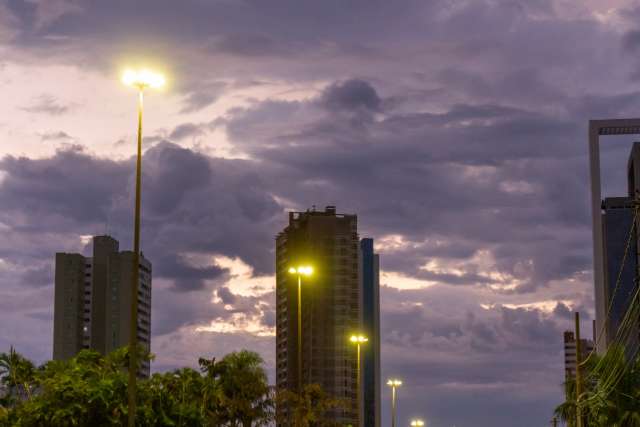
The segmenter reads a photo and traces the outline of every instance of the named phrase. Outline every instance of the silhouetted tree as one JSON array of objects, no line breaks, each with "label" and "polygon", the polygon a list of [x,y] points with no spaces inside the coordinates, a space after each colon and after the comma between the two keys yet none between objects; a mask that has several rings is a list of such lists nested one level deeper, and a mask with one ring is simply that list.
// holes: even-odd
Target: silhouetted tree
[{"label": "silhouetted tree", "polygon": [[294,420],[297,426],[304,427],[314,426],[321,427],[338,426],[339,424],[329,420],[328,415],[329,411],[336,409],[343,409],[347,406],[343,400],[332,398],[317,384],[308,384],[303,387],[302,394],[287,390],[280,390],[277,395],[277,404],[283,408],[287,409],[286,416],[284,411],[278,411],[279,422]]},{"label": "silhouetted tree", "polygon": [[[584,385],[584,391],[580,398],[580,405],[585,425],[591,427],[640,427],[640,358],[629,361],[625,358],[624,348],[619,346],[612,346],[601,359],[593,354],[584,367],[585,373],[589,373]],[[555,409],[555,414],[569,426],[574,426],[576,419],[576,388],[574,379],[570,379],[564,383],[566,400]]]},{"label": "silhouetted tree", "polygon": [[[12,349],[9,354],[1,354],[0,381],[12,387],[20,387],[25,397],[0,407],[0,426],[112,426],[127,425],[127,382],[128,350],[123,348],[105,356],[90,350],[83,350],[77,356],[66,361],[51,361],[36,369],[33,364]],[[201,372],[190,368],[183,368],[171,372],[154,374],[151,378],[138,381],[138,402],[136,416],[136,426],[186,426],[247,427],[265,425],[273,420],[273,401],[261,357],[253,352],[242,351],[226,355],[221,361],[200,359]],[[143,354],[139,359],[150,358],[150,354]]]}]

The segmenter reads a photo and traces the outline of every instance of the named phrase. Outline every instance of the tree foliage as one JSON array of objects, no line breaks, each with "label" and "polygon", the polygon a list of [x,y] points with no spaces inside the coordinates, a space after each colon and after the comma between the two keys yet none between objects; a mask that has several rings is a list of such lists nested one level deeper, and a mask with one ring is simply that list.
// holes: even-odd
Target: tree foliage
[{"label": "tree foliage", "polygon": [[278,417],[280,422],[287,421],[288,418],[295,420],[296,424],[301,427],[308,427],[312,426],[323,427],[331,427],[339,425],[332,421],[328,415],[330,411],[338,409],[345,409],[346,405],[344,401],[330,396],[317,384],[308,384],[303,387],[302,393],[298,393],[287,390],[282,390],[278,392],[277,400],[279,407],[284,409],[278,412]]},{"label": "tree foliage", "polygon": [[[128,355],[126,347],[105,356],[90,350],[84,350],[68,361],[50,361],[36,369],[33,364],[13,350],[6,354],[0,354],[0,382],[14,392],[0,402],[0,426],[104,426],[127,425],[127,375]],[[136,417],[136,426],[210,426],[245,427],[266,425],[274,418],[274,402],[261,357],[254,352],[240,351],[229,354],[219,361],[200,359],[200,371],[189,368],[183,368],[170,372],[153,374],[151,378],[138,381],[138,403]]]},{"label": "tree foliage", "polygon": [[[580,406],[584,421],[583,425],[591,427],[640,427],[640,357],[627,362],[623,347],[612,347],[601,359],[593,354],[583,368],[587,374],[584,386],[584,390],[580,397]],[[569,426],[575,426],[577,406],[575,380],[571,378],[565,382],[565,390],[566,400],[556,408],[555,414]]]},{"label": "tree foliage", "polygon": [[35,365],[30,361],[18,353],[11,347],[9,353],[0,353],[0,381],[7,394],[0,400],[0,404],[7,405],[20,398],[30,399],[32,394],[32,385],[35,373]]}]

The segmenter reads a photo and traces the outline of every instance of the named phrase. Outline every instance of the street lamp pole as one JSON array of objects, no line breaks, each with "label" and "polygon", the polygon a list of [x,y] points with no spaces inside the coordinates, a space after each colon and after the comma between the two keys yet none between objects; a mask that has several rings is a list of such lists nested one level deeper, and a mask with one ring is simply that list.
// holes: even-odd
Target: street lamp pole
[{"label": "street lamp pole", "polygon": [[297,345],[298,349],[297,353],[298,359],[298,392],[302,394],[302,305],[301,282],[301,276],[298,272],[297,277],[298,281],[297,294],[298,299],[297,300],[298,307],[297,314],[297,326],[298,336]]},{"label": "street lamp pole", "polygon": [[143,101],[143,93],[146,88],[157,88],[164,85],[164,77],[146,70],[134,71],[128,70],[124,74],[122,79],[124,83],[138,89],[138,118],[137,141],[136,180],[134,227],[134,240],[131,291],[131,301],[129,343],[128,420],[128,427],[135,427],[137,372],[138,359],[137,348],[138,293],[140,254],[140,221],[141,197],[142,139]]},{"label": "street lamp pole", "polygon": [[397,379],[389,379],[386,384],[392,388],[392,420],[391,425],[392,427],[396,427],[396,416],[397,404],[396,406],[397,395],[396,388],[402,385],[402,381]]},{"label": "street lamp pole", "polygon": [[140,222],[141,188],[142,123],[143,111],[143,99],[144,87],[139,85],[138,110],[137,160],[136,163],[136,182],[135,205],[134,234],[133,265],[131,291],[131,302],[129,344],[129,369],[128,396],[129,412],[128,423],[129,427],[135,426],[137,369],[138,360],[137,355],[137,340],[138,294],[139,272]]},{"label": "street lamp pole", "polygon": [[360,346],[368,341],[368,338],[362,335],[354,335],[350,337],[350,341],[357,345],[357,410],[358,426],[361,427],[362,426],[361,395],[361,357],[361,351]]}]

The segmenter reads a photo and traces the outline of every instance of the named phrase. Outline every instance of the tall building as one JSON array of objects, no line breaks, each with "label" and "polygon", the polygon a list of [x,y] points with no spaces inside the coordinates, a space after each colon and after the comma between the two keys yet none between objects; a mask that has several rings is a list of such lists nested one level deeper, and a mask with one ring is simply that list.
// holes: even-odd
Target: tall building
[{"label": "tall building", "polygon": [[[630,231],[633,225],[634,211],[632,199],[628,197],[613,197],[604,199],[602,207],[604,273],[604,285],[602,302],[606,305],[603,309],[604,314],[609,313],[608,320],[604,326],[604,335],[602,339],[607,348],[615,340],[617,332],[626,313],[636,288],[635,277],[638,265],[636,238],[637,233],[633,233],[626,258],[623,262]],[[637,329],[635,335],[630,338],[632,342],[637,342]]]},{"label": "tall building", "polygon": [[[605,296],[605,276],[604,261],[605,257],[603,253],[605,246],[603,236],[604,229],[602,221],[602,201],[600,147],[601,142],[614,142],[611,136],[634,135],[640,134],[640,118],[627,118],[625,119],[608,119],[590,120],[588,133],[590,182],[593,248],[593,266],[596,320],[596,329],[598,334],[596,344],[598,353],[603,353],[607,348],[607,339],[602,335],[606,334],[605,323],[607,308],[607,302]],[[638,179],[637,167],[634,167],[633,182],[630,186],[634,191],[629,193],[631,197],[635,197]],[[634,165],[639,162],[634,161]]]},{"label": "tall building", "polygon": [[[577,362],[577,355],[575,334],[571,331],[564,331],[564,345],[565,367],[565,379],[574,379],[576,374]],[[584,361],[593,350],[594,348],[594,341],[580,338],[581,348],[581,361]]]},{"label": "tall building", "polygon": [[360,241],[360,251],[362,291],[362,329],[369,338],[369,344],[364,348],[363,355],[363,423],[365,427],[380,427],[380,395],[381,391],[380,370],[380,323],[379,300],[379,255],[374,252],[374,241],[370,238],[365,238]]},{"label": "tall building", "polygon": [[[133,259],[133,251],[119,251],[119,242],[109,236],[95,236],[93,240],[93,257],[87,257],[73,253],[56,253],[53,359],[62,360],[75,356],[81,349],[91,348],[103,354],[128,345],[131,314],[131,287]],[[139,271],[138,307],[138,343],[150,351],[151,301],[151,264],[142,254],[140,258]],[[150,364],[144,360],[140,373],[149,376]]]},{"label": "tall building", "polygon": [[[289,225],[276,237],[276,382],[278,389],[297,390],[298,379],[297,352],[298,341],[297,318],[297,277],[287,272],[291,266],[310,264],[314,269],[313,276],[302,278],[302,377],[302,384],[318,383],[331,397],[342,399],[347,405],[346,409],[337,409],[328,414],[333,421],[342,425],[357,425],[357,381],[356,348],[349,340],[349,336],[359,330],[362,312],[359,272],[359,241],[356,215],[337,214],[335,207],[329,206],[323,211],[289,212]],[[281,415],[287,413],[287,408],[277,408]]]},{"label": "tall building", "polygon": [[[596,261],[602,270],[602,278],[595,281],[596,323],[596,332],[601,335],[596,340],[598,351],[602,353],[615,341],[621,323],[626,313],[637,286],[638,256],[638,227],[630,234],[634,219],[634,199],[640,190],[640,143],[636,142],[633,146],[629,158],[627,170],[628,182],[628,195],[624,197],[609,197],[604,199],[601,204],[600,218],[601,228],[601,250],[596,253],[602,258]],[[634,329],[624,343],[629,351],[637,348],[640,329],[637,320]],[[627,251],[628,236],[632,237]]]}]

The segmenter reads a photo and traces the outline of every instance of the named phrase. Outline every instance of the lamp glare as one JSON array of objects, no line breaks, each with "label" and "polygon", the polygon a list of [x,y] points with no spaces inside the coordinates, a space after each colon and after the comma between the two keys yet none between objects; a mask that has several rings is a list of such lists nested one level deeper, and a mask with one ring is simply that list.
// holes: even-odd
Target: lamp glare
[{"label": "lamp glare", "polygon": [[142,89],[147,88],[159,88],[165,85],[166,81],[163,75],[147,69],[136,70],[128,69],[123,72],[122,81],[125,85],[132,86]]}]

